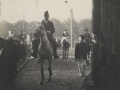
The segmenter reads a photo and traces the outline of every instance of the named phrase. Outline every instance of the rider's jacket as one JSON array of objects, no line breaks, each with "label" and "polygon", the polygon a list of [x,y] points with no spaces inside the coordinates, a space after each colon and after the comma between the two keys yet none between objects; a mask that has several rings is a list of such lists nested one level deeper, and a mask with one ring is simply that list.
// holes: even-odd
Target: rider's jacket
[{"label": "rider's jacket", "polygon": [[90,34],[88,33],[84,34],[83,36],[86,42],[90,39],[91,39]]},{"label": "rider's jacket", "polygon": [[65,39],[67,42],[69,42],[68,37],[69,39],[69,34],[67,33],[63,33],[62,36],[61,45]]},{"label": "rider's jacket", "polygon": [[89,39],[90,38],[90,34],[88,33],[87,33],[83,35],[85,39]]},{"label": "rider's jacket", "polygon": [[47,21],[43,20],[42,23],[46,31],[51,31],[51,36],[55,31],[55,29],[53,23],[51,21],[45,22]]},{"label": "rider's jacket", "polygon": [[69,37],[69,34],[67,33],[63,33],[62,36],[65,37]]}]

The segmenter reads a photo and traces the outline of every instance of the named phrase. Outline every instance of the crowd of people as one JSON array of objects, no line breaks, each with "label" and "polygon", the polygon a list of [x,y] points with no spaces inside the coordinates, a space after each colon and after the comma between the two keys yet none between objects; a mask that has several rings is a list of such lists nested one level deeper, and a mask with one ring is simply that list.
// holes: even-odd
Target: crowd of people
[{"label": "crowd of people", "polygon": [[[19,39],[15,39],[10,37],[6,39],[0,38],[0,88],[1,86],[0,90],[6,90],[6,87],[13,84],[15,81],[15,80],[17,73],[17,62],[21,60],[21,57],[26,54],[26,42],[25,40],[28,38],[26,37],[30,38],[30,40],[27,40],[27,41],[31,42],[32,41],[32,46],[33,52],[30,54],[35,58],[37,58],[37,55],[38,47],[40,43],[40,38],[37,37],[34,32],[34,38],[36,39],[32,40],[32,39],[29,35],[27,36],[27,34],[25,32],[21,31],[21,33],[19,37]],[[88,33],[88,29],[85,29],[86,34],[82,35],[80,35],[77,43],[75,47],[75,58],[77,62],[78,60],[79,75],[81,76],[85,76],[85,69],[86,63],[89,63],[87,59],[91,57],[91,52],[93,42],[94,44],[94,39],[90,37],[90,34]],[[59,47],[58,43],[56,42],[59,42],[54,40],[53,34],[55,33],[55,29],[53,24],[50,20],[49,22],[49,14],[47,10],[44,14],[44,20],[42,21],[42,25],[43,25],[46,32],[47,32],[47,36],[53,47],[54,59],[60,58],[59,57],[57,54],[57,47]],[[67,29],[65,29],[62,35],[62,40],[58,39],[61,46],[62,45],[64,40],[66,41],[70,44],[69,37],[70,39],[68,32],[67,34]]]}]

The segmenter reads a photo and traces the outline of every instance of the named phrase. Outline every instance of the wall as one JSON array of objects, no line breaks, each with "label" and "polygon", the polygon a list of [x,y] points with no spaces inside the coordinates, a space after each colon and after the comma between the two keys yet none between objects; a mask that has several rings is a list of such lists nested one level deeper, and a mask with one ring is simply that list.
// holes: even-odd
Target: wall
[{"label": "wall", "polygon": [[93,51],[92,68],[92,79],[94,82],[95,86],[95,90],[120,90],[120,54],[119,56],[120,52],[120,0],[93,0],[93,33],[95,34],[97,42],[94,46]]}]

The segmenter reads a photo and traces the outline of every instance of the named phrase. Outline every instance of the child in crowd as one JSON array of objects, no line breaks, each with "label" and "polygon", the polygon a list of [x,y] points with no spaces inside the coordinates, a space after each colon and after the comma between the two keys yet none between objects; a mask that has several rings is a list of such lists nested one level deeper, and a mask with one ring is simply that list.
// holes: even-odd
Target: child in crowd
[{"label": "child in crowd", "polygon": [[78,64],[79,74],[81,76],[85,76],[85,71],[87,58],[87,44],[86,44],[83,36],[81,36],[83,35],[79,36],[79,41],[76,45],[75,50],[75,59],[78,60]]}]

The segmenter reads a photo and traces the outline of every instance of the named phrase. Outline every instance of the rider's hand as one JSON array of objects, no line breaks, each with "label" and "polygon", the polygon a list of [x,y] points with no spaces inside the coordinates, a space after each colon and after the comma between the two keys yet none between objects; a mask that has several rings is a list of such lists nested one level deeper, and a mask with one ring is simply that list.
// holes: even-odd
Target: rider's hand
[{"label": "rider's hand", "polygon": [[47,30],[47,33],[51,34],[50,33],[52,32]]}]

